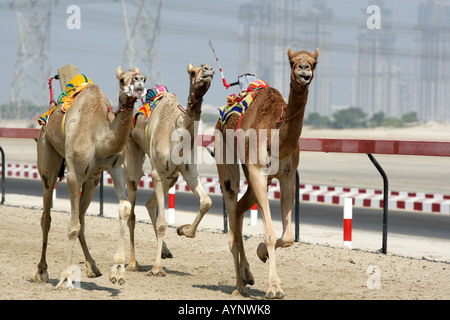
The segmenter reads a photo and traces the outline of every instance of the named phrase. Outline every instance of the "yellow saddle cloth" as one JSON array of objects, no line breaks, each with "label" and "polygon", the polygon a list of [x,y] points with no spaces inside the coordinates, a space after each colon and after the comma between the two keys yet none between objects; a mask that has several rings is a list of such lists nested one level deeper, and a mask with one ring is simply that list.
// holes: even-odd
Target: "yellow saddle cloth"
[{"label": "yellow saddle cloth", "polygon": [[61,106],[63,112],[67,111],[74,99],[77,94],[87,87],[86,86],[93,83],[88,77],[83,74],[78,74],[68,83],[65,89],[59,96],[57,100],[56,105],[47,112],[39,117],[38,122],[40,125],[44,125],[48,122],[48,117],[53,113],[57,106]]}]

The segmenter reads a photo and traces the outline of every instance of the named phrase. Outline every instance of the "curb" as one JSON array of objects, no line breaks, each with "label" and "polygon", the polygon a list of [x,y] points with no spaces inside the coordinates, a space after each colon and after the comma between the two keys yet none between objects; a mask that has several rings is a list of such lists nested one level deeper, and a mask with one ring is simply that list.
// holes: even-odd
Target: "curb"
[{"label": "curb", "polygon": [[[300,184],[300,201],[315,203],[320,203],[334,205],[344,205],[345,198],[352,198],[354,206],[360,207],[377,208],[383,208],[383,191],[374,189],[339,187],[305,184]],[[450,195],[423,193],[396,191],[389,191],[388,202],[389,209],[394,209],[435,213],[441,213],[450,214]],[[11,164],[7,164],[6,169],[6,177],[19,178],[40,179],[36,165]],[[205,190],[208,194],[221,195],[220,183],[217,177],[200,177]],[[280,199],[281,194],[278,182],[270,184],[268,191],[268,195],[269,199]],[[151,175],[147,174],[142,177],[139,186],[141,188],[148,189],[152,189],[153,185]],[[190,188],[182,178],[180,178],[175,186],[175,190],[181,192],[190,192]],[[103,181],[105,185],[113,185],[112,180],[108,172],[104,172]],[[247,186],[247,182],[241,179],[240,190],[240,195],[245,193]],[[0,174],[3,174],[1,168],[0,166]]]}]

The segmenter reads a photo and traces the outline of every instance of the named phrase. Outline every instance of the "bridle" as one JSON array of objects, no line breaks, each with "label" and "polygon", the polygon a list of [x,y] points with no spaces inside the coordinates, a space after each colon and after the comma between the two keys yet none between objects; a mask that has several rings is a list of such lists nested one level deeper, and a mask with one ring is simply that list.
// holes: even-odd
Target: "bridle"
[{"label": "bridle", "polygon": [[[120,97],[119,96],[119,101],[122,106],[116,111],[115,112],[111,106],[108,107],[108,111],[112,112],[115,116],[116,116],[122,111],[129,109],[133,109],[134,107],[135,101],[136,103],[137,97],[135,100],[132,96],[132,99],[126,99],[128,100],[127,103],[124,103],[120,101]],[[129,85],[130,86],[134,84],[134,78],[138,75],[140,75],[140,73],[136,73],[131,77],[131,81]]]},{"label": "bridle", "polygon": [[[301,86],[297,81],[294,76],[294,71],[296,66],[301,62],[301,58],[299,58],[299,59],[295,61],[291,69],[291,83],[290,85],[292,90],[296,92],[303,92],[309,88],[309,85],[312,81],[314,77],[314,70],[312,65],[308,60],[308,63],[310,66],[312,74],[311,78],[308,84],[304,86]],[[284,115],[287,104],[285,104],[282,108],[282,110],[280,116],[276,122],[277,123],[282,123],[292,119],[298,115],[301,111],[301,109],[300,109],[292,116],[288,118],[284,119],[282,119]],[[293,85],[293,81],[299,85],[299,88],[295,88]],[[308,96],[305,96],[305,101],[307,97]]]},{"label": "bridle", "polygon": [[309,61],[307,61],[310,66],[311,70],[312,70],[312,74],[311,78],[309,82],[306,86],[301,86],[300,85],[297,81],[294,76],[294,71],[296,66],[301,62],[301,58],[297,59],[299,60],[296,60],[291,69],[291,80],[298,84],[300,87],[299,89],[296,89],[292,87],[292,81],[291,84],[291,88],[295,91],[300,92],[306,90],[304,89],[308,89],[309,85],[312,81],[314,77],[314,69],[312,65]]},{"label": "bridle", "polygon": [[[178,105],[178,108],[185,114],[192,109],[199,100],[197,100],[195,93],[195,88],[198,75],[203,68],[203,66],[202,65],[196,73],[194,79],[193,87],[193,91],[192,93],[194,101],[190,103],[188,98],[188,106],[185,110],[181,105]],[[201,113],[201,111],[194,109],[197,113]]]}]

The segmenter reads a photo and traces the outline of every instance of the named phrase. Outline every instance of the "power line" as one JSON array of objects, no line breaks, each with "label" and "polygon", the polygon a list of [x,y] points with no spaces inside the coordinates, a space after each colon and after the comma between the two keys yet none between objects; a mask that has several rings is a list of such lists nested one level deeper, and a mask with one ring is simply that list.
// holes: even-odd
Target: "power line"
[{"label": "power line", "polygon": [[[40,83],[35,79],[45,79],[50,72],[51,68],[49,53],[49,40],[51,11],[54,0],[43,1],[29,0],[27,1],[10,1],[10,8],[15,10],[17,29],[18,48],[17,52],[13,78],[10,87],[9,106],[6,117],[20,118],[22,116],[24,100],[27,100],[34,104],[38,104],[44,101],[45,83]],[[37,87],[37,91],[32,89]]]},{"label": "power line", "polygon": [[122,7],[123,19],[125,34],[125,42],[123,60],[123,66],[134,67],[143,64],[146,69],[144,73],[146,74],[150,83],[160,83],[162,80],[162,76],[159,53],[160,18],[162,5],[162,0],[146,0],[132,1],[135,10],[131,14],[132,8],[123,0],[121,1]]}]

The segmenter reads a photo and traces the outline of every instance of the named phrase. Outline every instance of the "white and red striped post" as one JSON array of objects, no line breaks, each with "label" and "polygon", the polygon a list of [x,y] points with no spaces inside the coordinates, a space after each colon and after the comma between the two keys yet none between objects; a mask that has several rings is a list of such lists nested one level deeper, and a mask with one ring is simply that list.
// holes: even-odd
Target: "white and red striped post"
[{"label": "white and red striped post", "polygon": [[352,205],[353,199],[351,198],[345,198],[344,201],[344,211],[343,215],[344,225],[344,246],[350,248],[351,250],[352,246]]},{"label": "white and red striped post", "polygon": [[256,226],[257,224],[257,218],[258,212],[257,207],[257,203],[255,203],[251,209],[251,221],[250,225],[252,226]]},{"label": "white and red striped post", "polygon": [[168,198],[168,223],[172,224],[174,223],[175,205],[175,184],[173,187],[169,189]]}]

